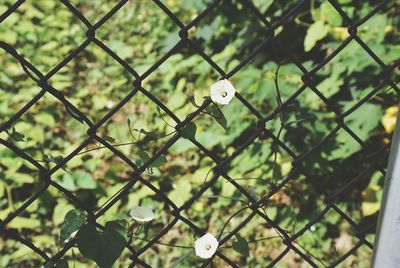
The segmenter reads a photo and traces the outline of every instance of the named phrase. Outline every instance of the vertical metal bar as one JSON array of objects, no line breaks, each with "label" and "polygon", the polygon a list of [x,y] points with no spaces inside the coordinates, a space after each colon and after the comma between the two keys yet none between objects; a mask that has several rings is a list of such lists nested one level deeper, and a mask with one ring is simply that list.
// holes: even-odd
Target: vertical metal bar
[{"label": "vertical metal bar", "polygon": [[379,217],[377,231],[374,248],[373,264],[372,267],[379,268],[391,268],[400,267],[400,148],[399,144],[400,134],[400,113],[398,113],[395,130],[392,138],[392,142],[385,181],[383,197]]}]

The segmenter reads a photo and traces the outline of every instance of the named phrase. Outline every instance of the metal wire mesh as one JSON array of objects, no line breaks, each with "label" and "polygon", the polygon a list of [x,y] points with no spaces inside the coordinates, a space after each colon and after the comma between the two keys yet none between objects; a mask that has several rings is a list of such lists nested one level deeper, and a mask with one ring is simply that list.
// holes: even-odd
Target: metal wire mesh
[{"label": "metal wire mesh", "polygon": [[[341,16],[348,30],[349,36],[345,41],[317,65],[308,70],[275,38],[275,31],[294,17],[301,6],[308,2],[303,0],[283,12],[283,16],[278,21],[269,22],[250,0],[241,1],[249,13],[265,27],[265,35],[262,42],[252,49],[251,53],[232,69],[224,70],[209,56],[199,44],[189,38],[188,32],[209,14],[217,10],[224,1],[219,0],[209,3],[206,9],[186,25],[159,0],[152,0],[179,28],[179,42],[141,75],[100,40],[96,36],[97,31],[129,1],[121,1],[97,22],[93,25],[69,0],[60,0],[87,28],[85,41],[45,75],[19,54],[13,46],[1,41],[0,47],[19,62],[25,73],[42,89],[35,97],[7,121],[0,126],[0,132],[6,131],[26,112],[46,94],[51,94],[61,102],[70,115],[88,127],[86,140],[49,170],[11,142],[0,139],[1,145],[7,147],[20,157],[34,165],[40,173],[40,180],[45,182],[41,189],[32,196],[0,223],[0,232],[3,237],[16,240],[25,245],[43,258],[43,263],[59,260],[74,245],[75,241],[68,242],[55,256],[50,256],[16,231],[7,229],[7,225],[43,194],[48,187],[54,187],[78,207],[87,212],[89,222],[96,224],[100,229],[104,227],[95,222],[128,193],[137,182],[154,191],[163,200],[173,208],[172,214],[175,219],[141,249],[126,246],[131,253],[132,266],[151,267],[139,257],[147,250],[161,239],[178,220],[186,224],[196,233],[201,234],[205,231],[180,213],[190,207],[208,189],[215,183],[220,176],[224,178],[247,198],[251,212],[239,225],[220,240],[221,247],[257,215],[278,231],[286,248],[267,267],[272,267],[277,263],[290,251],[294,251],[311,266],[316,267],[322,265],[300,249],[295,240],[306,232],[314,224],[321,220],[328,211],[333,210],[357,231],[358,243],[345,254],[328,266],[333,267],[341,263],[363,245],[372,249],[373,245],[365,238],[365,234],[375,228],[375,223],[365,231],[335,204],[335,200],[342,195],[358,181],[365,171],[351,179],[347,184],[336,190],[325,202],[325,206],[315,218],[310,218],[308,224],[295,234],[290,234],[267,216],[263,208],[271,196],[300,174],[308,176],[303,163],[309,156],[324,146],[340,131],[344,131],[353,138],[354,142],[364,146],[365,142],[345,124],[345,119],[388,84],[399,94],[399,89],[391,79],[391,75],[399,65],[399,61],[388,64],[384,63],[357,34],[358,28],[382,9],[389,1],[382,1],[361,20],[353,21],[343,10],[340,4],[335,0],[328,0]],[[210,105],[210,101],[205,102],[182,121],[160,100],[142,86],[142,81],[150,75],[183,45],[188,46],[197,53],[219,73],[221,78],[229,79],[256,57],[267,44],[271,46],[279,47],[282,55],[286,55],[287,61],[293,62],[301,71],[303,84],[295,93],[265,117],[238,92],[236,96],[243,106],[256,116],[258,120],[253,132],[244,138],[240,146],[228,157],[222,159],[195,139],[190,140],[201,151],[215,162],[214,175],[183,205],[178,207],[160,190],[142,177],[143,172],[159,157],[167,151],[181,136],[181,131]],[[100,120],[93,122],[66,98],[63,93],[47,82],[91,43],[96,45],[125,69],[134,79],[131,91]],[[115,114],[136,94],[141,93],[151,99],[160,110],[175,120],[176,133],[142,166],[136,166],[129,158],[95,132]],[[52,179],[52,175],[72,159],[93,140],[106,147],[132,168],[131,178],[124,188],[109,199],[101,209],[94,211],[89,208],[77,197]],[[316,74],[347,46],[352,41],[358,43],[381,68],[381,75],[375,79],[380,82],[374,89],[345,112],[340,112],[316,86]],[[276,135],[266,126],[268,122],[280,116],[296,99],[302,92],[311,89],[325,104],[329,111],[335,114],[336,126],[317,144],[302,155],[297,155]],[[273,142],[282,150],[291,156],[293,169],[285,179],[272,187],[266,196],[258,200],[246,189],[230,177],[226,169],[230,162],[261,136]],[[9,7],[0,17],[0,24],[23,4],[25,0],[19,0]],[[216,256],[224,261],[226,266],[239,267],[232,260],[221,252],[217,252]],[[212,260],[204,260],[202,267],[207,266]],[[385,169],[374,166],[384,175]]]}]

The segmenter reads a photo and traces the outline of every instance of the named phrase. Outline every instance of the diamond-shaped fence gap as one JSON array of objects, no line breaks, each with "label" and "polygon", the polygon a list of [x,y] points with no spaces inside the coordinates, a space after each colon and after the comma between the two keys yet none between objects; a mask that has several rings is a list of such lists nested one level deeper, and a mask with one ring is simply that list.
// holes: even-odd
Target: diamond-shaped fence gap
[{"label": "diamond-shaped fence gap", "polygon": [[[323,141],[325,137],[335,130],[336,124],[334,120],[335,115],[324,102],[320,100],[316,94],[308,87],[303,92],[298,95],[295,99],[291,99],[285,106],[279,105],[275,97],[276,107],[277,111],[269,112],[268,118],[270,118],[266,123],[265,128],[270,134],[274,135],[273,142],[280,153],[292,155],[294,153],[299,156],[306,153]],[[285,104],[287,99],[281,95],[282,103]],[[282,144],[279,144],[276,138],[278,138]],[[267,138],[266,142],[271,142]],[[284,144],[287,148],[282,147]],[[266,134],[266,137],[271,136]],[[291,94],[287,92],[286,94]]]},{"label": "diamond-shaped fence gap", "polygon": [[228,157],[237,148],[241,146],[243,142],[247,140],[255,130],[255,126],[257,117],[252,114],[246,109],[244,109],[242,104],[237,100],[233,100],[228,107],[223,107],[212,115],[206,114],[202,114],[193,121],[197,126],[196,135],[196,140],[209,151],[213,151],[216,157]]},{"label": "diamond-shaped fence gap", "polygon": [[[357,232],[343,218],[333,210],[331,208],[323,217],[321,220],[314,224],[305,232],[301,236],[296,239],[296,241],[305,254],[313,255],[326,265],[328,263],[332,263],[353,248],[359,241],[354,232]],[[363,247],[358,254],[362,254],[366,257],[371,253],[371,249]],[[321,247],[325,249],[322,251],[316,250]],[[323,240],[316,238],[323,237]]]},{"label": "diamond-shaped fence gap", "polygon": [[[232,237],[221,246],[220,251],[236,263],[240,267],[247,265],[255,265],[258,263],[262,263],[266,265],[270,264],[272,260],[279,257],[285,251],[286,247],[282,240],[282,236],[260,216],[256,215],[242,228],[237,233],[236,235]],[[246,217],[237,216],[231,221],[236,221],[240,223],[241,219]],[[264,250],[260,250],[261,246]],[[227,234],[230,231],[226,230]],[[226,236],[225,233],[222,237]]]},{"label": "diamond-shaped fence gap", "polygon": [[[367,52],[372,52],[372,55],[369,53],[369,56],[378,64],[382,67],[382,63],[388,65],[390,64],[393,59],[392,56],[396,54],[395,48],[387,44],[393,33],[391,28],[386,28],[382,25],[385,24],[387,19],[381,11],[370,18],[360,25],[357,29],[357,35],[358,39],[354,40],[356,42],[361,46],[367,46],[368,48]],[[383,46],[379,46],[380,44],[384,44]],[[378,58],[375,57],[378,56]]]},{"label": "diamond-shaped fence gap", "polygon": [[[255,47],[268,39],[269,34],[268,30],[259,20],[255,20],[251,12],[242,1],[236,1],[222,2],[216,7],[190,29],[188,38],[199,48],[203,50],[218,65],[224,70],[229,71],[238,65],[240,61],[244,60],[251,55]],[[233,29],[229,36],[225,33],[228,28]],[[262,57],[257,55],[259,61]],[[209,46],[212,42],[213,47]]]},{"label": "diamond-shaped fence gap", "polygon": [[[49,256],[54,253],[57,247],[57,244],[54,238],[57,231],[53,229],[54,223],[50,221],[41,221],[40,218],[46,216],[50,209],[51,204],[46,204],[44,195],[49,194],[41,192],[44,193],[27,207],[16,217],[4,227],[6,231],[2,234],[1,239],[4,243],[4,247],[0,251],[3,254],[12,256],[22,262],[29,259],[31,263],[36,259],[37,260],[43,261],[43,259],[40,255],[36,255],[34,251],[26,245],[22,246],[17,250],[11,248],[9,244],[17,240],[12,236],[7,234],[8,232],[16,234],[29,243]],[[15,206],[20,206],[23,202],[16,199],[15,202]],[[16,192],[14,198],[21,198]],[[32,219],[31,215],[35,215],[36,217]],[[22,253],[29,254],[26,256]],[[39,188],[39,186],[35,186],[35,188]],[[39,190],[35,189],[34,192]]]},{"label": "diamond-shaped fence gap", "polygon": [[[124,60],[134,69],[143,74],[151,66],[166,52],[178,43],[180,39],[178,33],[180,29],[175,23],[171,21],[168,17],[156,4],[151,1],[129,1],[101,27],[96,32],[96,37],[112,50],[120,57]],[[130,25],[133,21],[136,26],[127,28],[126,25],[129,20]],[[160,31],[154,31],[154,27],[160,27]]]},{"label": "diamond-shaped fence gap", "polygon": [[[43,1],[39,4],[34,1],[29,0],[27,4],[23,4],[5,20],[0,25],[1,40],[11,45],[21,54],[37,68],[42,72],[48,72],[54,67],[63,59],[60,55],[67,56],[70,52],[81,44],[86,39],[84,26],[61,2],[51,2]],[[55,20],[59,16],[63,16],[64,20]],[[23,37],[25,42],[20,42]],[[28,40],[23,36],[29,36]],[[29,10],[27,8],[29,3]]]},{"label": "diamond-shaped fence gap", "polygon": [[[162,233],[166,232],[175,224],[175,216],[171,213],[173,209],[164,198],[160,197],[157,192],[152,189],[145,184],[139,181],[132,186],[124,196],[117,201],[96,220],[98,222],[102,224],[111,220],[121,220],[126,221],[133,230],[132,241],[136,243],[137,241],[134,237],[139,237],[150,240]],[[130,213],[130,209],[138,205],[150,207],[154,214],[154,219],[142,226],[141,225],[138,216],[132,217]],[[146,181],[153,186],[151,187],[159,188],[160,183],[157,181]],[[135,233],[143,227],[144,233]],[[140,251],[141,247],[134,247],[136,251]]]},{"label": "diamond-shaped fence gap", "polygon": [[[341,136],[342,142],[350,136],[363,146],[361,151],[364,155],[364,161],[371,163],[376,162],[376,167],[384,172],[384,168],[386,167],[387,157],[389,150],[389,143],[384,139],[391,134],[393,125],[384,116],[385,110],[390,112],[390,107],[383,108],[379,107],[379,105],[386,105],[379,102],[379,97],[376,97],[377,101],[378,102],[372,101],[364,103],[360,108],[349,114],[349,116],[345,117],[344,121],[349,131],[345,131],[348,136],[346,138],[342,135]],[[364,115],[369,114],[369,121],[364,121],[361,115]],[[380,115],[380,118],[375,118],[375,115]]]},{"label": "diamond-shaped fence gap", "polygon": [[[66,65],[49,80],[49,84],[53,86],[63,93],[68,100],[73,104],[82,112],[90,118],[97,121],[101,118],[127,95],[131,91],[134,78],[128,71],[103,50],[95,44],[91,44],[87,47]],[[91,102],[85,101],[87,98],[91,99]]]},{"label": "diamond-shaped fence gap", "polygon": [[5,123],[12,118],[16,118],[33,104],[38,99],[43,95],[40,88],[36,84],[24,71],[18,60],[1,48],[0,53],[0,63],[3,68],[0,77],[1,81],[0,88],[0,125],[3,129]]},{"label": "diamond-shaped fence gap", "polygon": [[116,5],[121,1],[116,0],[112,0],[107,2],[106,4],[97,2],[90,1],[68,0],[83,16],[93,24],[97,22],[111,10]]},{"label": "diamond-shaped fence gap", "polygon": [[107,202],[110,198],[127,184],[131,179],[130,175],[133,171],[132,167],[122,161],[119,157],[115,155],[107,148],[98,143],[94,143],[87,146],[82,150],[53,175],[56,182],[75,195],[81,201],[93,210],[97,209]]},{"label": "diamond-shaped fence gap", "polygon": [[[212,233],[218,234],[226,223],[225,231],[228,232],[236,227],[241,223],[241,219],[244,219],[252,211],[249,209],[245,210],[236,217],[235,217],[228,223],[229,218],[234,214],[248,205],[248,203],[244,196],[236,191],[236,195],[227,192],[223,187],[224,187],[222,178],[220,178],[207,190],[188,208],[182,211],[181,215],[200,226],[206,229],[210,228],[214,228],[214,230],[208,230]],[[215,216],[212,212],[217,210],[222,212]]]},{"label": "diamond-shaped fence gap", "polygon": [[[0,219],[2,220],[2,224],[6,224],[10,222],[10,219],[17,217],[22,212],[21,209],[28,206],[39,196],[46,190],[46,181],[40,174],[39,170],[30,162],[20,157],[14,152],[1,144],[0,149],[0,160],[1,182],[0,189],[1,193],[0,204],[1,208]],[[30,192],[25,190],[31,188]]]},{"label": "diamond-shaped fence gap", "polygon": [[293,159],[269,139],[262,141],[258,140],[250,145],[230,163],[228,174],[229,176],[223,187],[227,189],[226,191],[230,192],[235,189],[235,186],[228,182],[232,180],[248,191],[251,195],[251,196],[257,200],[265,195],[269,195],[271,190],[276,186],[286,180],[288,175],[293,171],[291,163]]},{"label": "diamond-shaped fence gap", "polygon": [[[336,192],[329,198],[338,205],[340,209],[350,217],[352,221],[356,223],[360,229],[369,234],[374,231],[382,196],[381,190],[383,186],[384,177],[380,172],[376,171],[374,172],[370,172],[366,174],[361,174],[350,181],[348,185],[345,185]],[[369,239],[368,241],[373,244],[373,240]]]},{"label": "diamond-shaped fence gap", "polygon": [[[134,96],[128,100],[125,104],[96,130],[97,135],[108,142],[131,159],[140,167],[164,144],[174,136],[175,130],[176,122],[149,98],[140,92],[136,92]],[[141,163],[135,162],[141,159]],[[154,119],[149,121],[149,117]]]},{"label": "diamond-shaped fence gap", "polygon": [[[373,88],[380,87],[385,77],[381,79],[376,79],[376,77],[382,74],[383,70],[353,39],[346,47],[342,50],[329,62],[317,72],[318,78],[320,74],[321,80],[315,87],[327,98],[334,101],[337,96],[344,93],[348,96],[349,101],[356,99],[358,97],[367,95]],[[368,77],[362,76],[361,73],[366,69],[370,71],[372,75]],[[328,54],[334,44],[331,43],[327,45]],[[342,60],[347,62],[349,64],[343,65],[341,62]],[[359,82],[361,83],[356,88],[355,84]],[[338,105],[337,109],[342,109],[342,107]],[[386,54],[383,50],[381,54]]]},{"label": "diamond-shaped fence gap", "polygon": [[[242,68],[230,79],[242,97],[254,107],[261,115],[265,116],[269,115],[278,105],[277,98],[279,95],[283,102],[298,90],[302,86],[301,76],[302,74],[298,68],[293,64],[289,62],[280,66],[277,78],[278,85],[278,89],[276,88],[275,77],[278,64],[271,61],[258,66],[250,65],[246,65]],[[250,109],[241,109],[243,113],[250,113]],[[258,83],[251,83],[254,79]],[[227,109],[231,106],[228,106]]]},{"label": "diamond-shaped fence gap", "polygon": [[[195,235],[193,230],[183,222],[178,221],[168,232],[164,234],[162,238],[154,244],[139,257],[142,259],[153,267],[165,265],[170,266],[175,262],[179,260],[179,258],[187,254],[191,254],[182,262],[181,266],[188,263],[200,265],[202,261],[195,257],[193,251],[194,247]],[[137,239],[133,241],[133,246],[138,248],[147,245],[149,238],[139,237],[143,239]],[[168,245],[173,245],[175,250],[172,254],[167,254],[167,252],[171,253],[171,247]],[[158,255],[162,255],[166,258],[154,258]]]},{"label": "diamond-shaped fence gap", "polygon": [[207,0],[200,0],[196,1],[190,0],[184,0],[182,5],[179,1],[171,0],[164,0],[160,1],[160,2],[174,14],[181,22],[185,24],[192,23],[192,21],[205,11],[208,7],[212,6],[216,6],[216,2],[220,2],[220,0],[213,1]]},{"label": "diamond-shaped fence gap", "polygon": [[[44,260],[39,254],[35,254],[33,250],[19,241],[11,239],[4,240],[4,238],[0,235],[0,241],[2,244],[2,248],[0,249],[0,253],[5,256],[11,256],[9,257],[3,257],[0,261],[1,264],[5,263],[12,266],[13,265],[40,266]],[[12,249],[12,252],[8,252]]]},{"label": "diamond-shaped fence gap", "polygon": [[286,185],[270,196],[265,203],[264,209],[269,217],[270,216],[273,221],[289,234],[293,234],[299,231],[307,225],[312,220],[318,219],[319,215],[323,212],[326,207],[323,198],[320,193],[312,189],[311,189],[305,193],[304,191],[306,183],[309,183],[309,180],[303,176],[299,175],[298,177],[294,177],[285,184]]},{"label": "diamond-shaped fence gap", "polygon": [[[336,179],[330,183],[345,183],[365,170],[380,170],[380,167],[375,165],[376,164],[376,160],[379,156],[375,158],[367,156],[368,151],[361,148],[361,145],[354,143],[352,137],[342,129],[337,132],[337,136],[333,139],[327,140],[326,144],[318,149],[312,151],[298,162],[301,167],[304,167],[308,174],[313,174],[314,179],[320,178],[320,182],[329,182],[330,178],[331,177]],[[329,191],[337,189],[338,185],[330,185],[334,188],[330,188],[326,189]],[[349,167],[349,163],[357,163],[357,165]],[[335,165],[340,165],[340,169],[334,168]],[[343,161],[342,156],[350,158]],[[321,178],[326,177],[326,179]]]},{"label": "diamond-shaped fence gap", "polygon": [[[365,216],[373,215],[377,210],[379,205],[380,196],[375,196],[375,193],[380,190],[382,181],[377,179],[371,180],[377,176],[383,176],[376,164],[376,160],[365,157],[366,153],[362,150],[356,153],[360,148],[353,147],[349,141],[353,138],[347,134],[344,130],[340,130],[337,136],[336,144],[341,144],[339,147],[335,146],[331,148],[327,147],[320,152],[311,154],[302,160],[300,164],[306,171],[308,178],[308,186],[311,186],[315,194],[323,199],[334,201],[338,199],[348,206],[345,213],[354,218],[358,222]],[[366,199],[359,193],[369,188],[368,184],[373,180],[372,193],[373,196]],[[345,161],[341,160],[344,153],[349,158]],[[339,165],[342,168],[332,168]],[[349,163],[352,163],[351,168],[349,168]],[[368,202],[369,198],[372,201]]]},{"label": "diamond-shaped fence gap", "polygon": [[[371,139],[382,138],[393,132],[393,123],[388,122],[388,118],[392,117],[390,113],[393,108],[393,104],[385,100],[390,93],[391,87],[385,84],[381,84],[376,87],[368,86],[367,84],[363,90],[357,91],[355,88],[351,89],[352,98],[342,103],[340,109],[344,117],[343,119],[344,123],[350,130],[349,135],[352,132],[359,137],[362,141],[367,142]],[[369,120],[366,120],[361,117],[366,114],[369,114]],[[398,95],[393,95],[394,100],[398,99]],[[377,148],[371,148],[371,149],[379,150],[378,146],[374,146]],[[377,130],[372,131],[372,127]]]},{"label": "diamond-shaped fence gap", "polygon": [[[221,75],[200,55],[187,44],[184,44],[174,50],[172,54],[159,66],[143,80],[143,87],[166,105],[180,120],[184,120],[189,114],[195,112],[204,101],[204,97],[210,97],[210,86],[217,81]],[[193,98],[194,103],[191,102],[190,98]],[[160,79],[165,76],[168,79]],[[200,81],[207,81],[205,82],[200,83]]]},{"label": "diamond-shaped fence gap", "polygon": [[[202,153],[196,150],[196,148],[185,148],[185,145],[180,145],[178,141],[165,155],[167,162],[158,167],[159,173],[153,180],[159,181],[160,190],[173,201],[175,205],[179,207],[185,204],[196,193],[201,190],[205,182],[211,180],[213,176],[212,168],[216,166],[209,158]],[[183,164],[183,159],[185,159]]]},{"label": "diamond-shaped fence gap", "polygon": [[[0,135],[3,139],[7,140],[26,153],[37,161],[41,162],[43,166],[52,167],[60,161],[77,147],[86,137],[86,133],[87,127],[83,124],[73,118],[60,101],[48,93],[43,95],[33,106],[16,121],[12,125],[7,131],[3,131]],[[37,122],[34,124],[31,122]]]}]

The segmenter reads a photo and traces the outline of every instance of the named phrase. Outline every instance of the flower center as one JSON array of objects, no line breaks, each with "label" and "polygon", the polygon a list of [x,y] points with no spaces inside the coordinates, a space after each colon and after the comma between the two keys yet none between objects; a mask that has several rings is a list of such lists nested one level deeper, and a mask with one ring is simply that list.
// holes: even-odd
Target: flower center
[{"label": "flower center", "polygon": [[223,91],[221,95],[223,96],[221,97],[226,97],[227,96],[227,92],[225,91],[224,92]]},{"label": "flower center", "polygon": [[212,249],[211,248],[211,246],[212,245],[209,244],[205,245],[205,249],[208,250]]}]

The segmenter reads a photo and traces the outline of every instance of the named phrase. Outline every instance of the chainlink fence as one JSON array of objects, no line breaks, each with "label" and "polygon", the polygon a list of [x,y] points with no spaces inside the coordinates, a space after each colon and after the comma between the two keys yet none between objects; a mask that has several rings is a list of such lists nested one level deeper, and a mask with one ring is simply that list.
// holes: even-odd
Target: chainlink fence
[{"label": "chainlink fence", "polygon": [[[61,0],[62,4],[86,27],[86,36],[83,42],[45,74],[23,57],[24,51],[19,51],[6,42],[0,41],[0,48],[21,65],[25,74],[39,86],[41,91],[9,118],[2,118],[0,132],[6,132],[16,140],[21,134],[12,130],[13,125],[32,107],[49,93],[63,105],[68,114],[86,127],[87,137],[65,157],[40,162],[11,140],[0,138],[0,143],[19,157],[30,163],[39,174],[40,188],[0,222],[1,237],[6,240],[17,240],[42,258],[42,263],[57,263],[77,242],[73,240],[60,247],[53,256],[15,229],[7,227],[38,199],[43,197],[48,189],[53,188],[62,193],[65,199],[75,207],[87,213],[87,219],[101,230],[105,228],[98,221],[130,194],[135,194],[134,188],[138,185],[146,188],[169,207],[172,220],[150,239],[139,246],[127,245],[131,266],[152,267],[140,257],[160,242],[178,221],[196,234],[201,235],[205,233],[205,226],[188,217],[184,211],[190,209],[212,186],[221,181],[234,187],[247,204],[230,218],[234,219],[240,212],[247,215],[233,228],[221,236],[218,246],[222,248],[255,218],[261,219],[269,228],[273,228],[281,241],[283,250],[274,256],[269,263],[260,263],[264,267],[271,267],[277,264],[289,254],[294,254],[310,267],[336,267],[363,247],[373,248],[373,242],[365,236],[375,231],[376,221],[368,222],[367,228],[353,220],[336,202],[347,195],[371,170],[385,174],[384,166],[375,162],[373,157],[389,149],[390,142],[380,148],[369,148],[365,137],[360,137],[348,125],[348,118],[378,93],[390,86],[398,95],[400,91],[393,78],[400,61],[385,62],[358,35],[359,28],[378,13],[386,11],[394,5],[393,1],[381,1],[360,20],[353,21],[336,0],[327,0],[341,17],[348,32],[347,38],[314,66],[304,66],[295,54],[287,51],[285,41],[275,37],[280,27],[292,22],[302,7],[310,5],[309,1],[302,0],[282,11],[279,19],[268,21],[251,0],[242,0],[243,10],[261,25],[265,34],[260,41],[254,42],[243,59],[234,66],[227,68],[220,67],[200,44],[190,37],[190,32],[209,15],[219,11],[227,1],[213,1],[197,16],[185,24],[161,1],[153,0],[156,7],[162,10],[179,29],[179,39],[174,46],[143,72],[136,71],[135,67],[118,56],[119,52],[107,46],[97,34],[103,25],[120,11],[129,0],[120,1],[93,25],[69,0]],[[173,55],[184,47],[199,55],[219,74],[219,78],[230,80],[258,56],[261,51],[270,49],[279,52],[283,64],[294,64],[301,72],[302,85],[287,98],[276,97],[278,105],[266,115],[242,95],[243,88],[236,93],[236,97],[242,108],[256,117],[256,123],[251,125],[246,133],[240,137],[240,145],[229,151],[228,155],[222,157],[192,136],[189,141],[196,146],[197,153],[213,160],[212,174],[193,192],[188,200],[178,205],[151,181],[145,178],[146,172],[178,141],[183,139],[182,132],[199,116],[212,112],[213,103],[208,98],[182,120],[170,109],[165,101],[143,85],[143,81],[158,69]],[[325,197],[320,212],[309,217],[307,224],[294,232],[282,227],[268,212],[268,205],[277,193],[300,178],[307,178],[298,182],[318,185],[318,181],[309,179],[309,159],[330,143],[339,132],[351,137],[351,142],[369,150],[362,159],[371,166],[359,172],[334,189],[319,189]],[[61,91],[49,83],[50,79],[59,73],[62,68],[80,55],[89,45],[94,45],[114,59],[132,78],[131,88],[128,94],[99,119],[93,121]],[[133,98],[140,94],[144,95],[155,104],[160,116],[167,116],[173,120],[175,130],[149,158],[139,164],[113,144],[112,139],[99,134],[99,130]],[[106,148],[132,169],[124,187],[105,199],[101,207],[92,208],[64,186],[52,179],[54,174],[60,171],[92,142]],[[357,43],[381,69],[379,76],[374,77],[374,88],[345,111],[341,111],[330,98],[318,89],[318,73],[351,43]],[[306,91],[312,91],[323,104],[326,112],[332,115],[333,127],[327,131],[318,143],[300,153],[291,149],[282,138],[281,133],[271,129],[268,122],[277,121],[285,128],[288,110],[292,109],[299,95]],[[229,175],[230,163],[257,141],[273,144],[273,150],[282,152],[290,158],[290,171],[284,178],[272,180],[267,191],[262,195],[253,194],[252,188],[245,186]],[[296,240],[311,230],[328,214],[332,217],[339,217],[354,230],[354,235],[358,240],[346,253],[337,255],[334,261],[327,264],[302,247]],[[235,261],[221,249],[212,259],[203,260],[201,267],[206,267],[217,259],[220,267],[240,267]],[[9,6],[0,16],[0,24],[23,6],[25,1],[20,0]],[[276,92],[275,86],[262,90]],[[307,135],[300,132],[292,134],[301,137]],[[335,168],[341,168],[340,163]]]}]

